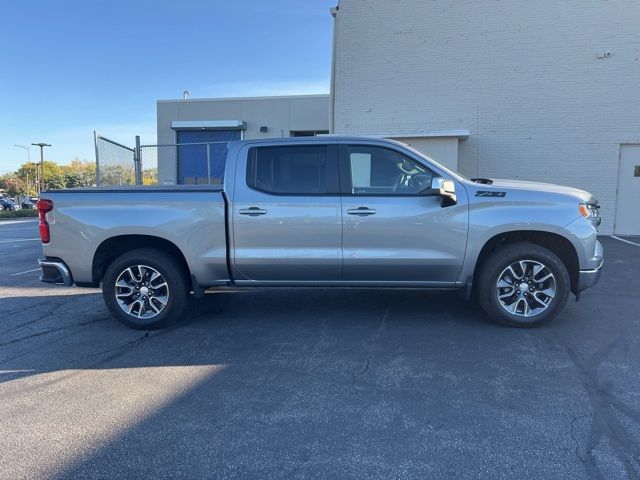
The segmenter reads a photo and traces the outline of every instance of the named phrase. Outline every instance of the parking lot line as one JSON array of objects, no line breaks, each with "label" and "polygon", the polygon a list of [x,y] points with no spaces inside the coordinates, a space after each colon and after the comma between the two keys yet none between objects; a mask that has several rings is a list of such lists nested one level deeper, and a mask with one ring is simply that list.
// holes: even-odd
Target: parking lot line
[{"label": "parking lot line", "polygon": [[26,224],[35,223],[39,220],[35,219],[30,219],[26,220],[6,220],[0,221],[0,227],[3,226],[7,225]]},{"label": "parking lot line", "polygon": [[37,227],[33,226],[35,227],[25,227],[11,228],[10,230],[11,232],[25,230],[35,231],[33,230]]},{"label": "parking lot line", "polygon": [[615,235],[611,235],[611,238],[630,244],[640,247],[640,243],[633,242],[616,236]]},{"label": "parking lot line", "polygon": [[34,241],[40,241],[40,238],[32,238],[28,239],[20,239],[4,240],[0,241],[0,244],[9,243],[21,242]]},{"label": "parking lot line", "polygon": [[19,272],[11,274],[9,275],[13,276],[16,276],[25,274],[34,272],[42,270],[39,268],[34,268],[36,269],[26,270],[28,271]]}]

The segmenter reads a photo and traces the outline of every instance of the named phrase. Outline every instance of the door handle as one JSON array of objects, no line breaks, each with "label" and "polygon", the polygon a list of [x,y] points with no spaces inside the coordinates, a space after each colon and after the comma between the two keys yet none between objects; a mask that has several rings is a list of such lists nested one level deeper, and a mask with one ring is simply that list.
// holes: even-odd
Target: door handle
[{"label": "door handle", "polygon": [[366,216],[371,215],[376,213],[376,210],[368,208],[369,207],[359,207],[355,209],[348,209],[347,212],[348,214],[353,215],[362,216]]},{"label": "door handle", "polygon": [[255,216],[259,216],[267,214],[267,210],[259,208],[260,207],[251,207],[246,209],[241,209],[237,212],[242,215]]}]

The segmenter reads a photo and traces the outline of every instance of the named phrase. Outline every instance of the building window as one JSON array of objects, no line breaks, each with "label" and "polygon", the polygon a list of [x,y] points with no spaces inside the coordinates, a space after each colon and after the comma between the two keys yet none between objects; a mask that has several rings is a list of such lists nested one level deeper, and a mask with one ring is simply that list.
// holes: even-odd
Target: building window
[{"label": "building window", "polygon": [[323,134],[327,134],[330,132],[327,130],[305,130],[303,131],[290,131],[290,136],[293,137],[312,137]]}]

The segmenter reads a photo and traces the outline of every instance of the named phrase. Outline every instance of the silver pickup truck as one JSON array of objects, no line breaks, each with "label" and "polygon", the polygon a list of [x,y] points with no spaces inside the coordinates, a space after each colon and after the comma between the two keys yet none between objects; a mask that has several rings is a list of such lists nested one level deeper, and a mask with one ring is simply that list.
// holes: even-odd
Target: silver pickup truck
[{"label": "silver pickup truck", "polygon": [[507,326],[530,327],[541,325],[559,314],[571,293],[576,294],[598,282],[604,255],[596,233],[600,222],[598,203],[587,191],[541,183],[492,179],[467,179],[404,144],[379,138],[323,136],[308,138],[239,141],[228,143],[224,177],[220,185],[186,185],[75,189],[46,192],[38,204],[44,254],[41,280],[48,283],[102,288],[106,305],[113,315],[128,326],[140,329],[160,328],[180,316],[190,294],[200,296],[210,287],[339,287],[457,289],[467,298],[474,297],[492,319]]}]

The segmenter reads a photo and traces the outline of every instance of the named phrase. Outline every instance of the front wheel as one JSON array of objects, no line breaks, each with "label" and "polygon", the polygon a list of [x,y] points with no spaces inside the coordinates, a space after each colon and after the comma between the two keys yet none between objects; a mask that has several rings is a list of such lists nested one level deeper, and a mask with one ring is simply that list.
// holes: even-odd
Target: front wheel
[{"label": "front wheel", "polygon": [[500,324],[515,327],[535,327],[543,325],[553,319],[563,308],[570,292],[570,278],[566,267],[559,257],[544,247],[528,242],[523,242],[499,247],[483,264],[478,277],[478,301],[485,312],[495,321]]},{"label": "front wheel", "polygon": [[179,318],[186,304],[188,289],[184,268],[172,257],[161,251],[153,249],[139,249],[124,254],[114,260],[105,273],[103,280],[103,295],[105,303],[110,312],[122,323],[134,329],[158,329]]}]

